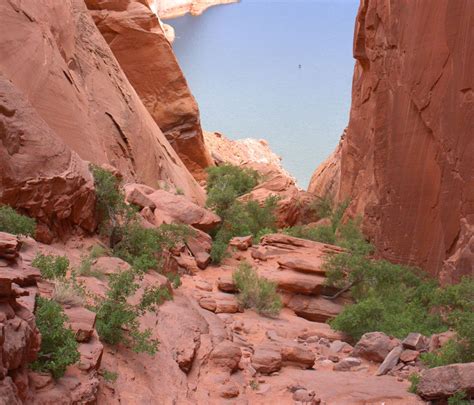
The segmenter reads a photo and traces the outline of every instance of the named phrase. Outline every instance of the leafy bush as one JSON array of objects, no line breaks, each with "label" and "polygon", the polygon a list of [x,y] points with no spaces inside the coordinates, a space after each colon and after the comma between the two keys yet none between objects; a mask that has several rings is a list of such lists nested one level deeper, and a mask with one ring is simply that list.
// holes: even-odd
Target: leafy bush
[{"label": "leafy bush", "polygon": [[244,169],[230,165],[225,165],[221,166],[207,168],[208,177],[207,182],[207,206],[213,209],[220,217],[225,216],[225,211],[229,209],[238,197],[247,193],[253,189],[257,185],[259,177],[258,173],[254,170],[248,168]]},{"label": "leafy bush", "polygon": [[100,245],[94,245],[91,249],[88,255],[86,255],[81,258],[81,262],[78,269],[78,274],[82,276],[87,276],[85,277],[91,276],[99,278],[103,277],[102,273],[98,271],[92,271],[92,265],[94,261],[100,257],[107,256],[109,255],[109,250]]},{"label": "leafy bush", "polygon": [[269,316],[277,316],[282,307],[282,302],[280,297],[276,291],[276,284],[258,276],[255,270],[247,263],[242,263],[237,271],[233,275],[233,280],[239,292],[238,298],[240,303],[246,308],[253,308],[261,314]]},{"label": "leafy bush", "polygon": [[136,352],[145,352],[151,355],[155,354],[157,350],[159,342],[155,339],[151,339],[152,331],[148,329],[143,331],[139,330],[139,317],[149,310],[153,310],[167,299],[171,299],[171,295],[167,291],[163,291],[158,288],[150,288],[146,290],[139,304],[134,306],[127,302],[127,298],[134,294],[138,288],[136,281],[136,273],[132,270],[128,270],[110,276],[109,287],[105,298],[98,299],[95,307],[93,308],[97,314],[96,328],[102,340],[110,344],[115,345],[119,343],[123,343],[130,346]]},{"label": "leafy bush", "polygon": [[411,384],[409,388],[408,389],[409,392],[415,394],[417,393],[419,383],[421,378],[419,374],[415,373],[409,375],[408,379]]},{"label": "leafy bush", "polygon": [[46,279],[56,279],[65,278],[67,270],[69,266],[69,261],[67,257],[63,256],[45,255],[38,253],[34,259],[32,265],[40,270],[42,277]]},{"label": "leafy bush", "polygon": [[334,244],[336,243],[336,237],[333,231],[332,226],[322,226],[312,227],[303,225],[284,228],[283,232],[291,236],[323,243]]},{"label": "leafy bush", "polygon": [[331,198],[327,195],[325,196],[317,196],[316,198],[310,206],[311,211],[313,211],[319,219],[326,218],[330,218],[333,212],[333,202]]},{"label": "leafy bush", "polygon": [[214,263],[218,263],[224,258],[228,244],[231,238],[235,236],[243,236],[252,235],[256,237],[260,235],[262,230],[274,232],[276,231],[274,212],[278,199],[272,196],[266,199],[262,207],[255,201],[249,201],[245,203],[235,201],[225,212],[225,216],[222,217],[223,221],[215,236],[211,251],[211,258]]},{"label": "leafy bush", "polygon": [[440,308],[443,315],[444,322],[450,327],[456,331],[456,338],[449,341],[439,350],[433,353],[425,353],[421,356],[424,363],[431,367],[436,367],[449,364],[470,362],[474,361],[474,279],[465,276],[458,284],[446,286],[446,287],[437,291],[436,300],[436,305]]},{"label": "leafy bush", "polygon": [[75,339],[74,332],[63,325],[68,320],[60,305],[53,301],[41,297],[37,297],[37,305],[35,313],[36,317],[36,324],[41,334],[41,347],[38,355],[38,359],[32,364],[32,368],[37,371],[48,371],[52,373],[53,377],[57,379],[64,375],[67,366],[78,361],[80,356],[77,349],[78,345]]},{"label": "leafy bush", "polygon": [[471,403],[472,402],[468,400],[467,393],[464,391],[459,391],[455,393],[455,394],[448,398],[448,405],[470,405]]},{"label": "leafy bush", "polygon": [[192,236],[193,232],[188,226],[172,224],[168,225],[164,224],[157,228],[144,228],[137,222],[134,221],[123,227],[122,238],[114,247],[113,251],[114,255],[126,261],[139,273],[144,273],[151,269],[158,269],[160,265],[160,256],[166,249],[170,249],[175,246],[178,242],[184,242],[188,236]]},{"label": "leafy bush", "polygon": [[9,233],[17,235],[32,236],[35,232],[36,224],[35,220],[26,216],[18,214],[14,209],[8,206],[4,205],[0,207],[0,231]]}]

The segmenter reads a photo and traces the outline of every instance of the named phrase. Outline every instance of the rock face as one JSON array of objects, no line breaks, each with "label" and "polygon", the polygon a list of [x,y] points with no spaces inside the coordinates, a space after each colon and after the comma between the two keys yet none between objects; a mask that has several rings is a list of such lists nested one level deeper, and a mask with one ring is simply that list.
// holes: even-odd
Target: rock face
[{"label": "rock face", "polygon": [[197,103],[191,93],[157,15],[141,1],[131,0],[124,2],[111,2],[107,0],[87,0],[87,4],[98,28],[106,40],[124,72],[153,118],[187,167],[197,179],[202,180],[205,176],[204,169],[212,164],[210,156],[205,148]]},{"label": "rock face", "polygon": [[[0,203],[8,204],[37,219],[43,229],[38,235],[47,235],[46,239],[52,238],[54,233],[61,236],[76,224],[89,231],[95,230],[96,222],[94,217],[95,195],[93,180],[86,163],[62,141],[40,116],[30,102],[28,95],[20,91],[4,76],[0,74]],[[0,46],[0,55],[3,55],[1,47],[5,45],[3,41]],[[2,56],[0,63],[0,68],[4,60]]]},{"label": "rock face", "polygon": [[338,199],[351,198],[350,213],[364,215],[364,232],[372,239],[381,255],[390,260],[418,265],[446,281],[454,281],[464,274],[472,274],[474,265],[473,232],[474,222],[473,189],[474,168],[471,157],[474,152],[474,75],[474,60],[472,56],[474,4],[471,0],[441,0],[435,8],[424,0],[385,2],[362,0],[357,17],[354,42],[354,56],[356,60],[353,82],[351,115],[347,133],[340,145],[340,172],[331,175],[334,180],[322,179],[316,174],[310,189],[320,190],[340,176]]},{"label": "rock face", "polygon": [[[55,163],[64,175],[72,175],[83,167],[74,156],[68,156],[67,147],[78,154],[83,159],[98,164],[110,164],[119,170],[127,180],[132,179],[154,186],[160,178],[180,187],[186,195],[200,203],[204,202],[204,193],[189,173],[152,118],[125,76],[107,44],[98,30],[81,0],[71,0],[56,2],[27,0],[2,2],[0,6],[0,71],[6,80],[10,80],[18,95],[23,94],[22,99],[28,100],[30,107],[43,121],[43,132],[54,134],[58,141],[43,150],[41,160],[35,162],[35,170]],[[9,155],[20,146],[10,138]],[[58,203],[56,210],[68,210]],[[47,157],[57,156],[54,163]],[[6,114],[12,114],[11,108],[7,108]],[[19,122],[11,116],[13,125]],[[62,193],[67,196],[67,189]]]},{"label": "rock face", "polygon": [[240,0],[150,0],[156,3],[159,15],[162,19],[170,18],[174,18],[190,13],[194,16],[200,15],[208,8],[216,5],[234,3],[238,2]]}]

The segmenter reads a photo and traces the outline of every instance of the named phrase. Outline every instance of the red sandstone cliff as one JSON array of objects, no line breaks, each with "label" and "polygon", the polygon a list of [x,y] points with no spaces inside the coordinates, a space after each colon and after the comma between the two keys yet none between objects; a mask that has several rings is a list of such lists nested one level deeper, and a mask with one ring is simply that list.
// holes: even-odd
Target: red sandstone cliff
[{"label": "red sandstone cliff", "polygon": [[[351,213],[363,214],[365,232],[372,239],[381,255],[389,259],[418,265],[445,280],[456,279],[462,274],[472,274],[474,263],[474,166],[472,158],[474,151],[474,28],[474,3],[470,0],[438,0],[435,6],[426,0],[362,0],[357,17],[354,42],[354,55],[356,62],[353,81],[352,104],[347,134],[340,147],[340,185],[336,194],[339,200],[351,197]],[[316,175],[309,190],[317,190],[321,177]]]},{"label": "red sandstone cliff", "polygon": [[[130,84],[107,44],[93,22],[82,0],[68,0],[57,2],[42,0],[12,1],[0,2],[0,72],[23,96],[30,106],[49,129],[51,152],[62,142],[83,159],[98,164],[106,163],[116,167],[127,179],[134,180],[156,187],[158,180],[163,179],[175,185],[196,202],[203,203],[204,193],[192,177],[155,122]],[[43,161],[44,166],[51,164],[50,158]],[[11,157],[14,152],[7,150]],[[0,164],[3,170],[3,158]],[[1,136],[8,137],[8,132]]]},{"label": "red sandstone cliff", "polygon": [[211,159],[205,148],[197,103],[190,91],[157,15],[141,1],[131,0],[121,2],[104,0],[87,0],[86,3],[97,25],[132,85],[155,121],[192,174],[199,180],[205,179],[204,169],[212,164]]}]

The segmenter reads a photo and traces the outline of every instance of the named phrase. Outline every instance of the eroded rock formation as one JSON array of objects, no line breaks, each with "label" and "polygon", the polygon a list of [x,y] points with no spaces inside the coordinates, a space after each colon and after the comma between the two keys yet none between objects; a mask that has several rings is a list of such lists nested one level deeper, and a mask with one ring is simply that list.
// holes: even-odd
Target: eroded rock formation
[{"label": "eroded rock formation", "polygon": [[[24,1],[11,0],[0,4],[0,72],[22,93],[53,134],[83,159],[98,164],[106,163],[115,167],[128,179],[134,179],[154,187],[159,179],[164,179],[180,188],[188,196],[201,204],[204,199],[204,194],[164,136],[133,89],[81,0],[70,0],[55,2],[30,0]],[[50,158],[42,164],[52,164]]]},{"label": "eroded rock formation", "polygon": [[176,18],[185,14],[189,13],[195,16],[202,14],[207,8],[217,5],[235,3],[240,0],[153,0],[157,6],[159,16],[164,19]]},{"label": "eroded rock formation", "polygon": [[212,164],[204,143],[197,103],[192,95],[157,15],[141,1],[133,0],[118,2],[111,2],[107,0],[87,0],[86,2],[97,25],[129,80],[153,118],[190,171],[197,179],[202,180],[205,176],[204,169]]},{"label": "eroded rock formation", "polygon": [[[354,54],[356,61],[353,82],[351,115],[347,133],[340,146],[340,172],[332,175],[340,178],[338,200],[351,198],[350,210],[352,214],[362,214],[364,218],[364,230],[377,247],[380,254],[390,260],[418,265],[445,281],[457,280],[462,275],[473,274],[474,258],[473,250],[474,238],[474,166],[471,161],[474,150],[474,55],[472,51],[474,4],[471,0],[440,0],[435,7],[423,0],[385,1],[362,0],[355,27]],[[317,174],[313,179],[312,190],[322,190],[321,182],[328,184],[337,180],[321,180]]]}]

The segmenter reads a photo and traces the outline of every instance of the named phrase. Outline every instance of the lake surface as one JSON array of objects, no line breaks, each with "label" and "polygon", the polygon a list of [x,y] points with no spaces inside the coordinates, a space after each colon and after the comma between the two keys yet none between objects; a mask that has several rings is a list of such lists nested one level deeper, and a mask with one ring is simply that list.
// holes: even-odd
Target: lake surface
[{"label": "lake surface", "polygon": [[186,16],[165,22],[175,27],[176,37],[173,47],[193,93],[199,104],[203,128],[210,131],[218,131],[233,139],[250,137],[267,139],[273,151],[283,157],[283,166],[298,179],[299,186],[306,187],[313,171],[334,149],[348,121],[353,68],[352,47],[354,25],[358,4],[356,0],[304,0],[282,1],[244,0],[240,3],[213,7],[198,17]]}]

